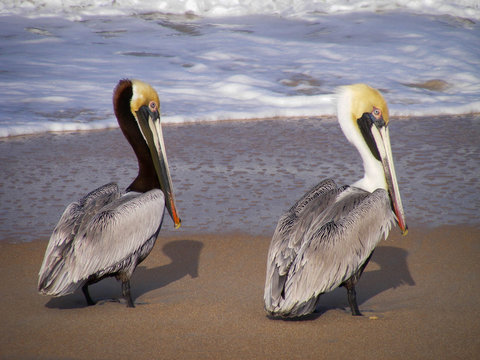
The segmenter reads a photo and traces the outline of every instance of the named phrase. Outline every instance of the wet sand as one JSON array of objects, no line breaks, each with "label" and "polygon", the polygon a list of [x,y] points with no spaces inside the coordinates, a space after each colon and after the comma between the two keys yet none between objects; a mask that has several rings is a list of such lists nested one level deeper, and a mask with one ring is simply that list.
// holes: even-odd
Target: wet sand
[{"label": "wet sand", "polygon": [[[182,220],[181,234],[244,232],[254,235],[271,235],[281,213],[285,211],[310,188],[325,178],[334,178],[339,185],[352,183],[363,176],[361,160],[355,148],[349,144],[343,135],[336,120],[332,118],[308,119],[279,119],[236,122],[204,123],[164,126],[164,134],[178,210]],[[48,237],[67,204],[78,199],[93,189],[112,181],[117,182],[121,188],[126,188],[137,174],[137,163],[132,150],[118,128],[113,130],[70,133],[55,133],[26,137],[0,139],[0,241],[18,242],[35,240],[42,236]],[[392,119],[390,126],[391,143],[399,185],[409,225],[432,226],[464,224],[478,225],[478,207],[480,203],[480,115],[470,115],[462,117]],[[167,218],[162,231],[175,236],[172,220]]]},{"label": "wet sand", "polygon": [[[97,186],[116,180],[124,188],[136,174],[136,162],[132,152],[119,130],[64,134],[49,134],[0,140],[0,201],[0,270],[3,278],[0,284],[0,359],[216,359],[270,359],[369,358],[474,359],[480,355],[479,294],[480,223],[477,216],[480,192],[478,161],[480,157],[478,116],[473,115],[462,118],[412,119],[392,123],[391,135],[396,167],[410,230],[407,237],[402,237],[396,228],[376,251],[356,289],[364,317],[352,317],[347,309],[346,289],[338,289],[322,297],[319,313],[300,321],[269,320],[264,314],[262,302],[267,250],[278,217],[313,184],[328,176],[347,184],[362,175],[355,149],[348,147],[333,119],[281,120],[166,126],[164,131],[178,206],[183,222],[181,231],[174,231],[171,220],[166,218],[154,251],[137,269],[132,279],[132,292],[138,307],[130,310],[122,304],[105,300],[121,296],[120,286],[112,278],[93,285],[91,294],[100,304],[88,308],[80,292],[60,298],[43,297],[36,293],[37,276],[50,233],[66,205]],[[455,133],[445,133],[453,121],[459,122]]]}]

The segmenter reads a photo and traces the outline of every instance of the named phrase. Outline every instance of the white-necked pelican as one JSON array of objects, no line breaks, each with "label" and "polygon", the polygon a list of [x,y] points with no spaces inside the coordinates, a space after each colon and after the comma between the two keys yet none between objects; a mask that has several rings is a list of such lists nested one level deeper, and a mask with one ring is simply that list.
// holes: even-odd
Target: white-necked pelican
[{"label": "white-necked pelican", "polygon": [[160,104],[157,92],[147,83],[137,80],[121,80],[114,90],[113,101],[114,110],[121,130],[131,145],[137,157],[139,169],[138,175],[123,194],[115,183],[105,185],[91,192],[79,200],[68,205],[51,235],[39,274],[38,291],[45,295],[62,296],[73,292],[81,286],[88,305],[94,305],[88,291],[88,286],[105,278],[114,276],[122,282],[122,293],[129,307],[135,307],[130,292],[130,278],[138,264],[145,259],[153,248],[163,220],[165,206],[177,227],[181,224],[177,214],[160,121]]},{"label": "white-necked pelican", "polygon": [[361,315],[356,300],[355,286],[368,262],[376,246],[382,238],[386,238],[392,225],[396,220],[402,232],[406,234],[407,228],[394,168],[388,129],[389,116],[386,102],[378,91],[364,84],[356,84],[340,88],[338,96],[338,119],[345,136],[358,150],[363,160],[365,174],[362,179],[349,186],[338,187],[332,179],[324,180],[305,195],[286,213],[279,220],[269,248],[264,297],[265,309],[270,316],[297,317],[311,313],[315,310],[320,295],[341,286],[346,287],[352,315]]}]

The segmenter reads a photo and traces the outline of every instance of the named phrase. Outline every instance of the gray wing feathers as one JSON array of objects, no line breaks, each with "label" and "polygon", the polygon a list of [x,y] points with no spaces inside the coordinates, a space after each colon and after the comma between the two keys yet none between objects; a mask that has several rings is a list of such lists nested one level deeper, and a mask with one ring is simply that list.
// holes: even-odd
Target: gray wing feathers
[{"label": "gray wing feathers", "polygon": [[[274,233],[270,246],[268,255],[266,281],[264,299],[267,310],[275,306],[281,296],[288,271],[298,252],[302,244],[302,236],[314,218],[316,214],[320,213],[329,205],[333,198],[331,194],[333,191],[336,196],[337,186],[333,180],[328,179],[321,182],[310,190],[300,199],[280,218]],[[318,204],[316,211],[312,212],[310,208],[313,203]]]},{"label": "gray wing feathers", "polygon": [[72,281],[77,281],[89,275],[113,266],[135,253],[150,239],[157,236],[163,219],[164,205],[164,196],[162,190],[153,190],[129,199],[125,197],[121,203],[115,202],[108,206],[93,218],[85,229],[78,234],[78,241],[74,243],[75,265],[71,273]]},{"label": "gray wing feathers", "polygon": [[[103,207],[107,204],[120,197],[120,195],[117,184],[113,183],[109,183],[91,192],[76,202],[69,204],[62,215],[51,236],[46,251],[39,273],[38,291],[49,295],[53,291],[55,280],[61,275],[64,265],[64,259],[68,258],[71,254],[73,249],[72,244],[77,233],[82,223],[86,223]],[[65,289],[69,292],[73,291],[76,287],[72,283],[73,289]]]},{"label": "gray wing feathers", "polygon": [[[40,271],[39,289],[42,293],[50,295],[64,295],[74,291],[82,281],[86,281],[88,277],[123,261],[141,248],[143,244],[158,234],[163,219],[164,197],[162,190],[153,190],[143,194],[117,196],[111,201],[95,211],[90,208],[78,209],[75,203],[71,204],[56,227],[63,230],[53,234],[48,247],[44,262]],[[83,217],[82,221],[78,222],[76,210],[91,215]],[[74,226],[70,225],[75,217]],[[48,265],[55,262],[54,267]]]},{"label": "gray wing feathers", "polygon": [[293,254],[294,257],[301,245],[302,233],[309,224],[304,224],[309,222],[314,216],[311,211],[306,211],[313,202],[320,204],[318,211],[322,211],[329,204],[330,196],[327,195],[337,188],[333,180],[324,180],[308,192],[281,217],[278,223],[270,246],[269,257],[269,263],[274,262],[280,269],[280,273],[284,273],[290,261]]},{"label": "gray wing feathers", "polygon": [[335,205],[330,207],[322,216],[322,221],[311,227],[304,234],[304,239],[295,259],[290,266],[281,297],[269,311],[284,316],[296,316],[308,313],[313,311],[318,296],[339,286],[346,280],[351,277],[366,260],[382,237],[386,237],[394,220],[393,213],[390,209],[390,202],[386,191],[380,189],[370,194],[354,188],[350,188],[339,196]]}]

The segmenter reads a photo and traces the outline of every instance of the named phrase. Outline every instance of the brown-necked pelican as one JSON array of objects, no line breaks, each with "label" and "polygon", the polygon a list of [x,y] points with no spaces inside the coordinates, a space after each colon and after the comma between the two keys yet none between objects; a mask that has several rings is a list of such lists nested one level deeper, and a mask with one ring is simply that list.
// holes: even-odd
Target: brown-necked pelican
[{"label": "brown-necked pelican", "polygon": [[121,80],[114,90],[113,103],[114,109],[120,128],[132,147],[137,157],[139,169],[138,175],[123,194],[115,183],[105,185],[91,192],[79,200],[68,205],[55,228],[49,242],[39,274],[38,291],[45,295],[62,296],[73,292],[81,286],[88,305],[94,305],[88,291],[88,286],[112,275],[122,282],[122,293],[129,307],[134,307],[130,292],[130,278],[138,264],[144,260],[152,250],[161,227],[165,206],[174,222],[175,227],[179,227],[181,222],[177,214],[160,121],[158,93],[148,84],[138,80]]},{"label": "brown-necked pelican", "polygon": [[368,262],[376,246],[383,237],[387,237],[395,218],[403,234],[408,232],[396,178],[391,150],[388,126],[389,118],[387,105],[379,91],[363,84],[341,87],[338,96],[338,119],[345,136],[358,150],[363,160],[365,176],[350,186],[339,187],[330,179],[321,182],[305,195],[286,213],[279,220],[269,248],[264,299],[266,312],[271,316],[296,317],[315,312],[319,296],[340,286],[346,287],[352,315],[361,315],[356,300],[355,286]]}]

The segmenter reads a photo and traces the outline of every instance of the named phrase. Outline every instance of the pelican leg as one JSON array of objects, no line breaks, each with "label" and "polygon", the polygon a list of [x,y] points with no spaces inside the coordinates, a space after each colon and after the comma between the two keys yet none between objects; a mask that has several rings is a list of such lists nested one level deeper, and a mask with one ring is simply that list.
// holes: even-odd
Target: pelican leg
[{"label": "pelican leg", "polygon": [[362,316],[362,314],[360,313],[356,299],[356,294],[355,287],[353,283],[353,281],[347,281],[345,285],[345,286],[347,290],[348,301],[351,309],[352,315],[353,316]]},{"label": "pelican leg", "polygon": [[130,283],[129,279],[124,279],[126,280],[122,280],[122,294],[127,303],[127,307],[131,307],[134,308],[135,306],[131,296],[130,287]]},{"label": "pelican leg", "polygon": [[351,310],[353,316],[362,316],[362,314],[360,313],[356,298],[355,284],[357,283],[361,276],[365,268],[373,255],[373,250],[367,259],[352,277],[351,277],[342,284],[347,290],[347,294],[348,300]]},{"label": "pelican leg", "polygon": [[95,303],[90,296],[88,289],[88,283],[87,283],[82,287],[82,291],[85,297],[86,301],[89,307],[90,306],[95,305]]}]

